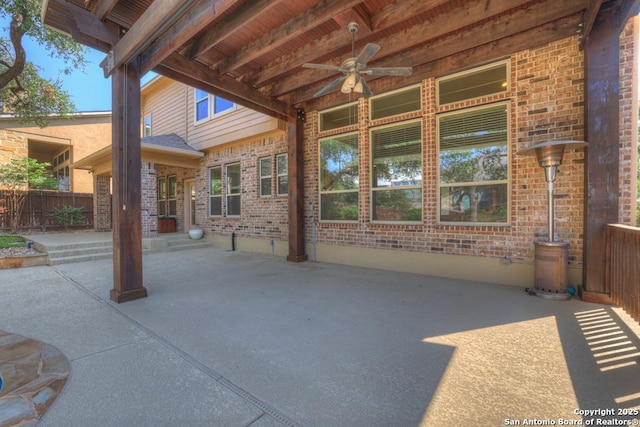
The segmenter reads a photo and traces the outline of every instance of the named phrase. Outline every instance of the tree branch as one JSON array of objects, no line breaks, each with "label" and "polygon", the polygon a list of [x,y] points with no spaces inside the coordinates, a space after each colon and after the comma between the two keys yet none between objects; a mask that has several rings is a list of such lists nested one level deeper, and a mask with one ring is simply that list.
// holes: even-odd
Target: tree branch
[{"label": "tree branch", "polygon": [[22,45],[22,38],[26,31],[22,28],[23,14],[13,15],[10,26],[10,37],[15,53],[15,60],[13,65],[9,66],[5,72],[0,75],[0,89],[6,87],[11,81],[19,76],[23,70],[26,62],[26,53]]}]

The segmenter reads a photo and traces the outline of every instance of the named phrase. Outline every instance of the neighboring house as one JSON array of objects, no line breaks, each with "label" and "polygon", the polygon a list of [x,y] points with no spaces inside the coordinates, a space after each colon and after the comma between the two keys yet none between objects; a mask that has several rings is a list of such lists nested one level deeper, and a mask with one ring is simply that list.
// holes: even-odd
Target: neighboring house
[{"label": "neighboring house", "polygon": [[71,164],[104,147],[110,147],[112,131],[111,112],[88,112],[80,113],[69,119],[51,119],[48,126],[44,128],[21,124],[13,115],[0,115],[0,164],[6,163],[11,157],[31,157],[40,162],[46,162],[51,164],[50,172],[59,179],[59,190],[80,193],[93,193],[93,178],[88,171],[71,168]]}]

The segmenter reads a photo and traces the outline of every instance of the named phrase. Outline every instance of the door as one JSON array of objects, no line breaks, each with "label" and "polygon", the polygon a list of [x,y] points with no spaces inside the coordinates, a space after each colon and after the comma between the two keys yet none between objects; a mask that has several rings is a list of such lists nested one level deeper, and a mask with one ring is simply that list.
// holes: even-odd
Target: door
[{"label": "door", "polygon": [[196,188],[194,179],[184,180],[184,195],[185,199],[184,202],[185,210],[184,214],[185,222],[184,220],[185,228],[184,232],[190,230],[188,229],[196,228],[196,211],[195,207],[196,195]]}]

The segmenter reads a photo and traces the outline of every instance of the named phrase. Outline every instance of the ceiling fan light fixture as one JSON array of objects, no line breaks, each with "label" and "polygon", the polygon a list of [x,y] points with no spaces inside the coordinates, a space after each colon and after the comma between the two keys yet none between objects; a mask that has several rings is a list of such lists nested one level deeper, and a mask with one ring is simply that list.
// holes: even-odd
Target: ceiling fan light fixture
[{"label": "ceiling fan light fixture", "polygon": [[353,89],[354,92],[359,93],[363,93],[364,89],[362,81],[362,78],[358,78],[357,82]]},{"label": "ceiling fan light fixture", "polygon": [[352,88],[347,85],[346,80],[341,87],[341,92],[346,94],[351,93],[352,89]]},{"label": "ceiling fan light fixture", "polygon": [[345,81],[344,85],[351,89],[355,87],[357,82],[357,76],[355,72],[351,72]]}]

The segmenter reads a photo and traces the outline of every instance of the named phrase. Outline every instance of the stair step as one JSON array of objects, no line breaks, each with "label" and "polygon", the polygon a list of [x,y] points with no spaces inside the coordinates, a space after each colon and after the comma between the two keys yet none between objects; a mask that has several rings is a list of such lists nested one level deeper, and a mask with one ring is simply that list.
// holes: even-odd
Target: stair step
[{"label": "stair step", "polygon": [[49,248],[47,251],[50,257],[58,258],[85,255],[89,255],[101,253],[112,253],[113,251],[112,247],[102,246],[95,247],[76,248],[62,249],[57,248],[59,247]]},{"label": "stair step", "polygon": [[203,241],[198,243],[186,242],[188,243],[169,245],[168,247],[168,251],[175,251],[193,249],[208,248],[213,246],[210,242]]},{"label": "stair step", "polygon": [[85,255],[81,255],[58,257],[49,257],[49,265],[57,265],[64,264],[81,262],[112,258],[114,254],[111,252],[105,252],[101,253],[97,253]]}]

